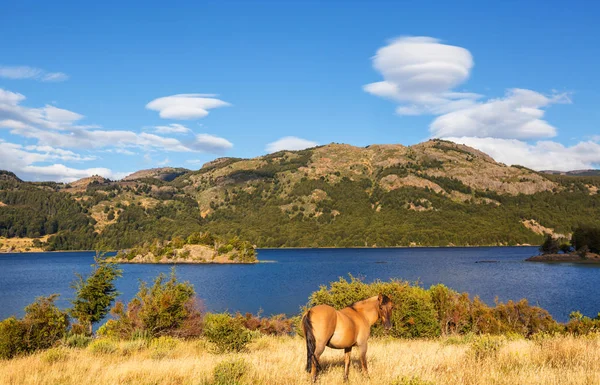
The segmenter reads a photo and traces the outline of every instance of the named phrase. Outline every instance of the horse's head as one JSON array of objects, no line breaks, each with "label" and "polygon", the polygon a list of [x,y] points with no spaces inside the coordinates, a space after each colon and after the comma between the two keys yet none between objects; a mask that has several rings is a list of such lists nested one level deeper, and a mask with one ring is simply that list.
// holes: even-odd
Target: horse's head
[{"label": "horse's head", "polygon": [[391,329],[391,320],[393,305],[392,300],[388,296],[383,294],[379,294],[378,299],[378,314],[386,330]]}]

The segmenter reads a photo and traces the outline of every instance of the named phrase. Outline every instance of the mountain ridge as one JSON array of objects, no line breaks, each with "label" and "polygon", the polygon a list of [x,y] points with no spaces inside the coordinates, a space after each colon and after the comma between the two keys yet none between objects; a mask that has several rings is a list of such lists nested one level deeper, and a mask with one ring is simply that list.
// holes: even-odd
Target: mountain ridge
[{"label": "mountain ridge", "polygon": [[[9,181],[0,180],[0,236],[48,236],[48,247],[54,249],[103,247],[112,248],[129,247],[138,242],[187,235],[191,232],[208,230],[222,236],[240,236],[260,247],[367,246],[533,244],[541,242],[545,232],[538,229],[552,229],[553,233],[567,235],[580,223],[597,224],[600,217],[600,177],[547,174],[519,166],[509,166],[494,161],[489,155],[467,146],[441,140],[432,140],[410,146],[395,144],[379,144],[362,147],[334,143],[298,151],[282,151],[249,159],[225,157],[208,162],[199,169],[164,168],[141,170],[119,181],[96,177],[65,184],[50,182],[24,182],[11,177]],[[524,225],[533,222],[540,225],[533,229]]]}]

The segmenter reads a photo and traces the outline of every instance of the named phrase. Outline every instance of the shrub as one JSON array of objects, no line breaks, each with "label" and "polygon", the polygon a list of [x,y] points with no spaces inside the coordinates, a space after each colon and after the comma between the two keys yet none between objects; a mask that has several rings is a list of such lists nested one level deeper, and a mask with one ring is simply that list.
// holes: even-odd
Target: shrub
[{"label": "shrub", "polygon": [[585,335],[596,332],[600,331],[600,312],[595,319],[585,316],[580,312],[576,312],[571,312],[569,316],[569,320],[565,327],[565,332],[575,335]]},{"label": "shrub", "polygon": [[73,334],[66,338],[65,343],[64,341],[65,346],[72,348],[84,348],[88,346],[93,339],[94,338],[90,337],[80,334]]},{"label": "shrub", "polygon": [[21,321],[14,317],[10,317],[0,322],[0,359],[9,359],[28,350],[24,342],[24,336],[26,331]]},{"label": "shrub", "polygon": [[447,335],[467,332],[470,327],[470,314],[471,303],[466,293],[460,294],[452,290],[441,284],[432,286],[429,290],[434,308],[437,314],[440,330],[443,335]]},{"label": "shrub", "polygon": [[111,354],[117,352],[118,348],[115,342],[111,340],[107,339],[96,339],[89,344],[88,349],[94,354]]},{"label": "shrub", "polygon": [[173,269],[168,281],[165,275],[161,274],[156,278],[152,287],[148,287],[147,283],[141,282],[139,291],[136,296],[126,307],[122,302],[117,302],[110,313],[117,318],[110,320],[98,331],[101,335],[124,338],[133,338],[134,334],[144,333],[147,337],[170,336],[183,338],[196,337],[202,334],[202,314],[195,298],[195,292],[193,286],[188,282],[178,282]]},{"label": "shrub", "polygon": [[218,353],[234,351],[242,351],[251,340],[252,336],[249,330],[245,328],[241,320],[233,317],[227,313],[222,313],[218,314],[207,314],[204,321],[204,334],[208,340],[214,344]]},{"label": "shrub", "polygon": [[[476,296],[472,301],[466,293],[459,294],[442,285],[434,285],[428,290],[406,282],[393,280],[388,282],[377,281],[367,284],[351,276],[349,281],[342,278],[330,284],[330,288],[322,285],[319,290],[311,294],[307,307],[324,304],[340,309],[360,300],[382,293],[390,296],[395,305],[392,315],[392,328],[388,334],[401,338],[435,337],[441,334],[446,335],[471,333],[478,334],[504,334],[509,333],[527,336],[542,332],[555,332],[561,328],[546,310],[531,305],[524,299],[516,302],[512,301],[505,303],[497,302],[495,307],[488,306]],[[384,333],[383,328],[374,326],[373,335],[380,335]]]},{"label": "shrub", "polygon": [[121,348],[121,351],[123,355],[127,356],[140,351],[144,350],[148,345],[147,341],[142,339],[135,339],[137,340],[128,341],[123,344]]},{"label": "shrub", "polygon": [[477,360],[481,360],[489,358],[496,358],[500,349],[504,343],[504,341],[502,338],[494,336],[484,335],[474,340],[471,346],[470,351],[470,355]]},{"label": "shrub", "polygon": [[235,359],[223,361],[216,365],[213,371],[213,380],[212,384],[217,385],[236,385],[241,384],[241,380],[244,375],[248,370],[248,364],[244,360],[240,358],[241,359]]},{"label": "shrub", "polygon": [[56,348],[52,348],[44,352],[44,353],[41,357],[42,360],[47,363],[50,364],[57,362],[64,361],[68,358],[68,351],[64,348],[58,347]]},{"label": "shrub", "polygon": [[258,331],[263,334],[268,335],[288,335],[292,333],[292,319],[286,318],[284,314],[276,315],[269,318],[263,317],[262,319],[259,315],[255,316],[250,313],[246,313],[243,317],[240,313],[236,314],[236,319],[239,319],[245,328],[252,331]]},{"label": "shrub", "polygon": [[174,350],[177,346],[179,342],[175,339],[171,337],[167,336],[161,336],[161,337],[154,339],[150,342],[150,346],[152,350],[152,355],[151,355],[153,359],[161,359],[165,357]]}]

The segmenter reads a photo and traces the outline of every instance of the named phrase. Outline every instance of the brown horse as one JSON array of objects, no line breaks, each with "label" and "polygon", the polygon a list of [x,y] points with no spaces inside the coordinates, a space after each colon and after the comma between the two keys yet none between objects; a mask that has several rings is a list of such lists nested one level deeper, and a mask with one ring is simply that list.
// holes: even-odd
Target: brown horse
[{"label": "brown horse", "polygon": [[316,382],[317,369],[320,369],[319,359],[326,346],[336,349],[345,349],[345,361],[344,380],[348,380],[351,348],[357,345],[360,355],[360,361],[363,372],[368,375],[366,359],[367,343],[370,333],[370,327],[381,318],[386,329],[391,329],[391,313],[393,304],[390,298],[385,295],[379,295],[360,301],[338,311],[327,305],[319,305],[309,309],[302,319],[302,324],[307,346],[307,360],[306,371],[311,373],[313,382]]}]

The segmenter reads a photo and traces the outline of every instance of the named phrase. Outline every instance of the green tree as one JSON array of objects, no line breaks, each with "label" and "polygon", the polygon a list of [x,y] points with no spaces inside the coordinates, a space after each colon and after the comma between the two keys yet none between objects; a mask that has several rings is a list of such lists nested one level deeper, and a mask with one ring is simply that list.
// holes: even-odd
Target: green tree
[{"label": "green tree", "polygon": [[111,304],[119,294],[114,284],[114,280],[122,275],[122,270],[115,264],[106,260],[103,255],[97,254],[95,258],[95,264],[92,265],[93,269],[92,273],[86,278],[79,274],[76,274],[76,278],[71,287],[76,290],[76,296],[71,302],[73,306],[70,310],[70,315],[78,320],[79,324],[86,329],[87,334],[92,334],[92,328],[93,324],[99,321],[108,314]]},{"label": "green tree", "polygon": [[553,238],[550,234],[548,234],[544,242],[540,247],[539,249],[542,254],[554,254],[558,252],[559,250],[559,245],[557,240]]}]

